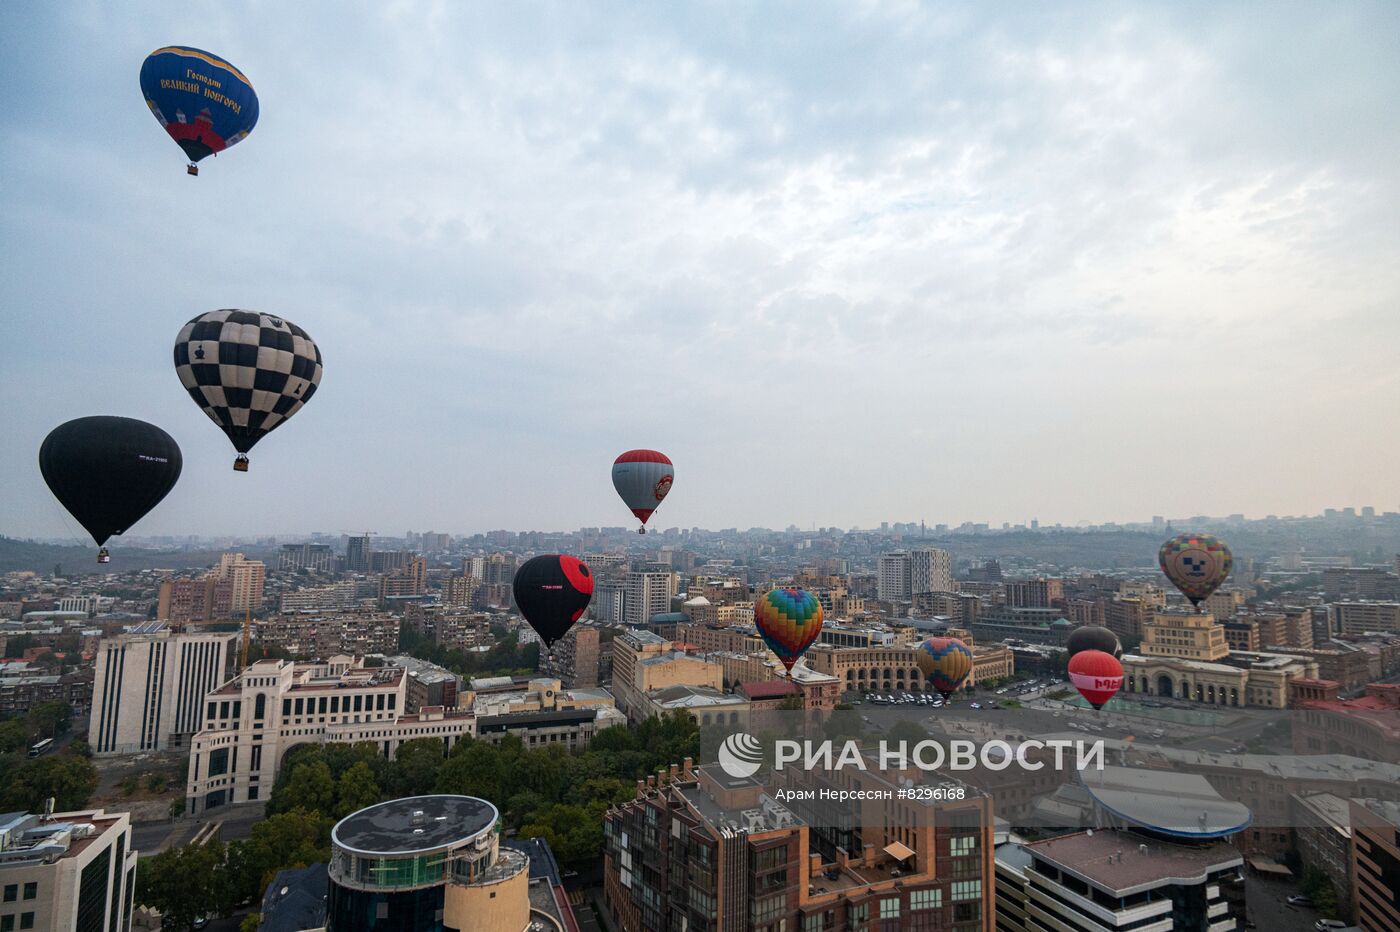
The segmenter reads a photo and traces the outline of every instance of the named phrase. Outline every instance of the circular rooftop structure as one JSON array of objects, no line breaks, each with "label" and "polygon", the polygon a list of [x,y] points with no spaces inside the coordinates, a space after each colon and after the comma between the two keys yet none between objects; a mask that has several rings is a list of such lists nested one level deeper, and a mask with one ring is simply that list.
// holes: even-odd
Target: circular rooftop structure
[{"label": "circular rooftop structure", "polygon": [[498,811],[492,803],[475,797],[454,795],[433,795],[396,799],[360,810],[339,821],[332,830],[332,843],[337,848],[356,855],[372,857],[418,855],[457,848],[475,842],[492,831],[499,817]]},{"label": "circular rooftop structure", "polygon": [[1107,766],[1100,770],[1079,771],[1080,782],[1094,802],[1115,821],[1169,837],[1198,840],[1226,837],[1242,831],[1252,823],[1252,813],[1245,805],[1224,799],[1203,776],[1178,772]]}]

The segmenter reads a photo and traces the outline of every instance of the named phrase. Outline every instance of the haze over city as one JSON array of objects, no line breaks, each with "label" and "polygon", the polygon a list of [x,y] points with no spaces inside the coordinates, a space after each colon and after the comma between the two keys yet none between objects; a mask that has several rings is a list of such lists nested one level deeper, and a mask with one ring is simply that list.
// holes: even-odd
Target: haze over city
[{"label": "haze over city", "polygon": [[[101,412],[151,419],[175,437],[185,454],[184,481],[139,525],[139,534],[268,533],[366,528],[559,528],[627,523],[607,481],[613,456],[637,445],[668,451],[679,483],[656,520],[660,526],[870,526],[886,520],[1073,523],[1199,514],[1313,514],[1338,503],[1397,507],[1400,314],[1396,7],[1377,3],[1271,9],[1081,7],[1003,14],[979,9],[876,8],[368,7],[344,17],[325,5],[231,9],[211,5],[7,6],[0,14],[0,65],[9,103],[0,119],[0,241],[7,337],[0,346],[4,533],[77,537],[34,468],[39,442],[60,421]],[[223,306],[286,314],[314,335],[326,358],[318,398],[255,451],[251,473],[232,474],[228,444],[178,385],[170,347],[185,320]],[[136,96],[134,68],[171,36],[230,55],[255,83],[264,104],[255,139],[190,179]]]}]

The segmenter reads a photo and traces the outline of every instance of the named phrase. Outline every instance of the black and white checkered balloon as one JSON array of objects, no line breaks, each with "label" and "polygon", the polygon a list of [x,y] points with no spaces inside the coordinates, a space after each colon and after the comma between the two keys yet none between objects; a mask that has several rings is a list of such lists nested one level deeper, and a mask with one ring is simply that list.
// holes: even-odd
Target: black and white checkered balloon
[{"label": "black and white checkered balloon", "polygon": [[191,397],[228,436],[240,454],[246,454],[260,439],[296,413],[315,394],[323,371],[319,348],[305,331],[285,319],[247,310],[224,309],[211,311],[194,318],[181,329],[174,348],[174,361],[178,376]]}]

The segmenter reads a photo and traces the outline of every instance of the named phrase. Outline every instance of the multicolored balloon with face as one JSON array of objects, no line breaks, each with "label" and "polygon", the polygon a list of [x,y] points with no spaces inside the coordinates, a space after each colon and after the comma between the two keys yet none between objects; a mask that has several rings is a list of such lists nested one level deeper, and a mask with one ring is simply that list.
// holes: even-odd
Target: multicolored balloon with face
[{"label": "multicolored balloon with face", "polygon": [[1226,543],[1212,535],[1187,533],[1171,538],[1162,545],[1159,551],[1159,563],[1163,572],[1186,598],[1199,610],[1199,604],[1216,591],[1229,575],[1233,562],[1231,550]]},{"label": "multicolored balloon with face", "polygon": [[1098,711],[1123,687],[1124,673],[1121,663],[1110,654],[1097,650],[1086,650],[1075,655],[1069,660],[1068,671],[1071,682],[1085,699]]},{"label": "multicolored balloon with face", "polygon": [[754,603],[755,625],[765,642],[789,672],[798,660],[819,636],[824,620],[823,608],[815,596],[808,592],[795,588],[777,588],[769,591]]},{"label": "multicolored balloon with face", "polygon": [[967,645],[957,638],[943,637],[929,637],[915,649],[915,662],[921,672],[932,687],[947,699],[966,682],[973,669],[973,653]]}]

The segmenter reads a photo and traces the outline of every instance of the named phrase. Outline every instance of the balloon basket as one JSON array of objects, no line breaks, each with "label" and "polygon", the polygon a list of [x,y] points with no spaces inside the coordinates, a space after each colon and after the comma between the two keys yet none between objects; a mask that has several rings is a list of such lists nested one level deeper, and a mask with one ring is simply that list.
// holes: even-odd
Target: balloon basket
[{"label": "balloon basket", "polygon": [[97,562],[100,564],[110,563],[111,558],[106,548],[101,548],[97,556]]},{"label": "balloon basket", "polygon": [[641,535],[645,535],[646,531],[645,527],[642,527],[638,529],[638,534]]},{"label": "balloon basket", "polygon": [[199,174],[197,165],[193,163],[188,163],[186,170],[188,175],[192,176],[196,176]]},{"label": "balloon basket", "polygon": [[235,460],[233,466],[233,470],[240,472],[247,472],[249,468],[249,459],[244,455],[239,455]]}]

